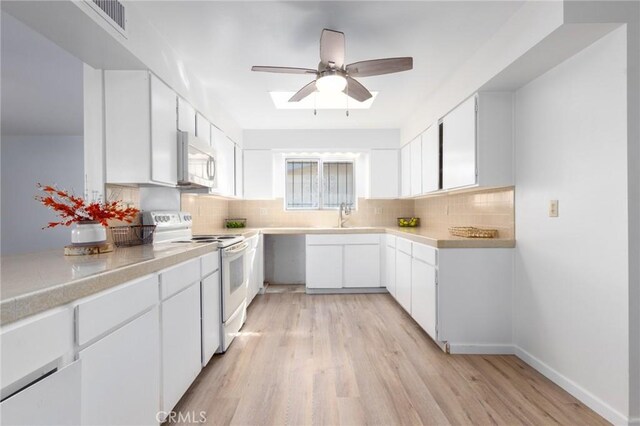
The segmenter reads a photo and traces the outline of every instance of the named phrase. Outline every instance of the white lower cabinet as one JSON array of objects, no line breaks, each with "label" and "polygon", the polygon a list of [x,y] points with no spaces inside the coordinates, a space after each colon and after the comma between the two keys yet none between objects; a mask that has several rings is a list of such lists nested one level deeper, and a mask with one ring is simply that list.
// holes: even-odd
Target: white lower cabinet
[{"label": "white lower cabinet", "polygon": [[387,246],[385,248],[386,257],[385,255],[386,269],[386,287],[388,291],[392,296],[396,297],[396,251],[395,247]]},{"label": "white lower cabinet", "polygon": [[194,283],[185,289],[163,301],[161,306],[162,358],[162,404],[161,411],[170,412],[189,387],[201,370],[200,302],[200,292],[199,283]]},{"label": "white lower cabinet", "polygon": [[413,318],[434,340],[437,339],[436,329],[437,317],[437,294],[436,269],[437,268],[413,257],[411,267],[411,314]]},{"label": "white lower cabinet", "polygon": [[399,304],[409,313],[411,313],[411,272],[412,262],[411,255],[398,249],[396,249],[395,263],[396,275],[395,297]]},{"label": "white lower cabinet", "polygon": [[306,252],[306,287],[314,289],[318,288],[331,289],[343,288],[343,246],[339,245],[307,245]]},{"label": "white lower cabinet", "polygon": [[369,245],[344,245],[344,278],[343,287],[350,288],[380,287],[380,267],[374,267],[378,262],[374,261],[380,257],[380,244],[371,244]]},{"label": "white lower cabinet", "polygon": [[158,300],[158,276],[153,274],[132,281],[79,301],[76,307],[76,339],[80,349],[78,357],[82,362],[81,376],[82,388],[82,425],[157,424],[156,415],[159,409],[160,385],[160,356],[159,315],[157,306]]},{"label": "white lower cabinet", "polygon": [[20,426],[45,425],[63,425],[74,426],[81,423],[81,392],[80,373],[81,361],[76,361],[51,374],[43,379],[24,389],[0,403],[0,423],[4,425]]},{"label": "white lower cabinet", "polygon": [[202,279],[201,286],[201,316],[202,338],[202,365],[206,366],[210,359],[219,348],[221,340],[220,331],[221,333],[221,299],[221,291],[220,272],[217,270],[210,275]]},{"label": "white lower cabinet", "polygon": [[306,235],[306,285],[308,289],[342,289],[375,288],[381,287],[381,260],[380,243],[382,236],[378,234],[327,234],[317,235]]},{"label": "white lower cabinet", "polygon": [[159,409],[160,381],[159,334],[158,308],[154,308],[79,352],[79,358],[82,362],[81,380],[82,384],[82,425],[142,425],[157,424],[156,416]]},{"label": "white lower cabinet", "polygon": [[263,287],[264,281],[264,268],[263,245],[263,239],[262,235],[256,235],[246,240],[249,244],[248,259],[249,274],[247,297],[247,304],[248,306]]}]

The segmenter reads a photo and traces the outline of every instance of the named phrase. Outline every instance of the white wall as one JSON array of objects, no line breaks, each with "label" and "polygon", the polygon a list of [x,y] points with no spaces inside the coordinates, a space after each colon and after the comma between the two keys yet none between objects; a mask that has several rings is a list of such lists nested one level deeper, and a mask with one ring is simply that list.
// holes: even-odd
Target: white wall
[{"label": "white wall", "polygon": [[433,93],[428,94],[424,101],[405,122],[401,129],[401,144],[407,143],[417,136],[465,99],[481,88],[485,83],[563,24],[563,1],[528,1],[500,28],[490,40],[486,43],[470,58],[446,81]]},{"label": "white wall", "polygon": [[400,135],[399,129],[334,129],[328,130],[322,129],[294,130],[285,129],[281,130],[243,130],[244,149],[270,149],[305,150],[340,151],[389,148],[395,149],[399,147]]},{"label": "white wall", "polygon": [[56,221],[57,216],[53,212],[36,202],[33,197],[40,192],[36,188],[36,183],[49,184],[56,184],[61,188],[74,191],[76,195],[83,195],[83,137],[78,135],[64,136],[60,135],[50,136],[35,135],[17,136],[2,135],[1,170],[2,174],[1,197],[1,214],[2,218],[1,247],[2,255],[31,252],[50,249],[59,249],[70,243],[70,228],[63,227],[41,230],[50,221]]},{"label": "white wall", "polygon": [[[624,422],[629,410],[629,354],[627,169],[626,32],[623,26],[517,91],[515,148],[516,190],[515,212],[517,241],[515,265],[515,339],[519,355],[612,421]],[[547,217],[548,201],[559,199],[559,218]]]}]

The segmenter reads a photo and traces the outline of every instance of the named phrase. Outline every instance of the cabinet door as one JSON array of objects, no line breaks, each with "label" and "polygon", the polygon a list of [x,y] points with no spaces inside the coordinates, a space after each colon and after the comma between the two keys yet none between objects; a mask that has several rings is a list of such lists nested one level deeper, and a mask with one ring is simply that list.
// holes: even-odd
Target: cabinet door
[{"label": "cabinet door", "polygon": [[201,368],[200,303],[200,289],[197,283],[162,303],[162,375],[163,379],[162,386],[163,396],[161,409],[166,412],[170,411],[176,404],[189,387],[198,374]]},{"label": "cabinet door", "polygon": [[202,357],[203,367],[207,364],[220,345],[221,316],[220,309],[220,296],[221,292],[220,285],[220,272],[216,271],[202,280],[201,288],[202,336]]},{"label": "cabinet door", "polygon": [[309,288],[342,288],[343,282],[343,246],[337,245],[333,245],[321,246],[323,245],[311,246],[306,246],[306,286]]},{"label": "cabinet door", "polygon": [[448,189],[476,184],[476,97],[472,96],[443,118],[443,188]]},{"label": "cabinet door", "polygon": [[405,197],[411,195],[411,159],[410,144],[406,144],[401,150],[401,196]]},{"label": "cabinet door", "polygon": [[344,280],[343,287],[347,288],[370,287],[380,287],[380,267],[379,263],[380,255],[380,245],[346,245],[344,248]]},{"label": "cabinet door", "polygon": [[235,190],[235,144],[230,139],[223,135],[219,142],[219,148],[217,149],[218,165],[218,183],[220,195],[230,196],[234,196]]},{"label": "cabinet door", "polygon": [[257,277],[257,251],[254,247],[254,249],[250,249],[247,253],[247,262],[249,270],[248,286],[247,293],[247,305],[249,305],[253,299],[256,293],[255,292]]},{"label": "cabinet door", "polygon": [[369,198],[376,199],[397,198],[399,194],[399,150],[395,149],[376,149],[371,151],[370,156],[370,164],[369,171],[370,175],[369,184]]},{"label": "cabinet door", "polygon": [[261,199],[273,199],[273,154],[271,150],[244,150],[243,155],[243,174],[244,188],[243,195],[244,199],[260,200]]},{"label": "cabinet door", "polygon": [[396,297],[396,248],[387,246],[385,247],[386,255],[386,285],[387,289],[392,296]]},{"label": "cabinet door", "polygon": [[177,113],[176,108],[177,96],[172,90],[152,74],[151,82],[151,180],[170,185],[177,185]]},{"label": "cabinet door", "polygon": [[80,369],[82,361],[77,361],[44,378],[6,399],[0,403],[0,423],[4,425],[65,425],[74,426],[80,424],[81,418],[81,374]]},{"label": "cabinet door", "polygon": [[425,131],[422,136],[422,192],[427,193],[439,190],[440,188],[440,155],[439,132],[439,124],[434,124]]},{"label": "cabinet door", "polygon": [[192,134],[196,134],[196,113],[194,108],[185,100],[181,98],[178,98],[178,129],[182,131],[191,133]]},{"label": "cabinet door", "polygon": [[153,309],[88,347],[80,351],[79,358],[82,362],[81,380],[82,384],[82,425],[112,425],[157,424],[156,415],[159,408],[160,388],[159,323],[157,306]]},{"label": "cabinet door", "polygon": [[211,144],[211,125],[209,121],[204,118],[200,113],[196,113],[196,136],[201,139],[205,141],[206,143]]},{"label": "cabinet door", "polygon": [[409,313],[411,313],[411,256],[397,249],[396,254],[396,299],[405,310]]},{"label": "cabinet door", "polygon": [[411,314],[415,321],[434,339],[436,339],[436,312],[437,300],[436,287],[436,269],[432,266],[426,263],[416,259],[412,259],[411,278]]},{"label": "cabinet door", "polygon": [[238,145],[234,145],[234,149],[235,167],[234,171],[235,181],[235,196],[241,198],[242,198],[243,194],[243,150]]},{"label": "cabinet door", "polygon": [[410,143],[410,154],[411,156],[410,161],[411,175],[410,179],[411,195],[414,196],[422,194],[422,137],[419,136]]}]

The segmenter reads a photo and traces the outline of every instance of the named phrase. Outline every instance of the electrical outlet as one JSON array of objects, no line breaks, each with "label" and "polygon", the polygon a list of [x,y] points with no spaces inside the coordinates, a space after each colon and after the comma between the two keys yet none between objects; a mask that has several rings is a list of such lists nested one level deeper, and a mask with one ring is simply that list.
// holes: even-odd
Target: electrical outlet
[{"label": "electrical outlet", "polygon": [[549,212],[548,210],[549,217],[557,217],[559,216],[558,205],[558,200],[550,200],[549,203]]},{"label": "electrical outlet", "polygon": [[383,214],[383,208],[379,207],[375,208],[374,209],[374,213],[375,215],[379,215]]},{"label": "electrical outlet", "polygon": [[267,208],[260,208],[259,210],[259,214],[262,216],[267,215],[268,213],[268,212]]}]

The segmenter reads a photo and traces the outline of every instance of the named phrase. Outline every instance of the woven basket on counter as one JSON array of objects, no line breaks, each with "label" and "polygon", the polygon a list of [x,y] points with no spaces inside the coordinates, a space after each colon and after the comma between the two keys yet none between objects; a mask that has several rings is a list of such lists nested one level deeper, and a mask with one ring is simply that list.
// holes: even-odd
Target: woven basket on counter
[{"label": "woven basket on counter", "polygon": [[483,229],[472,227],[450,227],[449,230],[450,234],[454,236],[470,238],[496,238],[498,235],[498,231],[494,229]]},{"label": "woven basket on counter", "polygon": [[114,243],[118,247],[125,247],[149,244],[153,243],[153,237],[156,225],[134,225],[130,226],[118,226],[110,228]]}]

